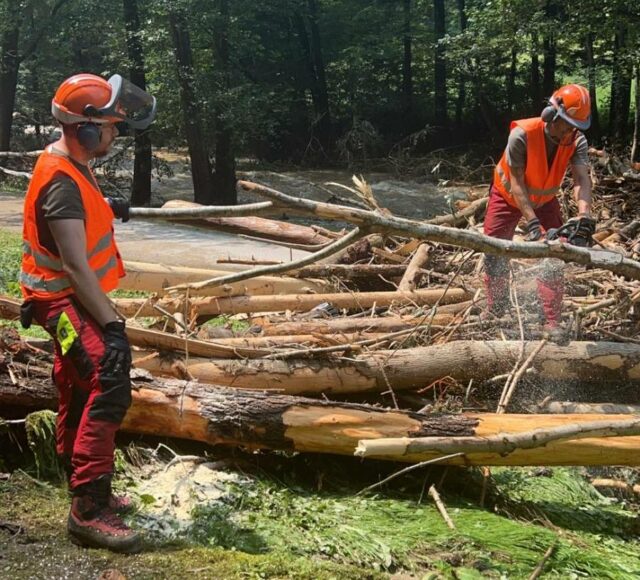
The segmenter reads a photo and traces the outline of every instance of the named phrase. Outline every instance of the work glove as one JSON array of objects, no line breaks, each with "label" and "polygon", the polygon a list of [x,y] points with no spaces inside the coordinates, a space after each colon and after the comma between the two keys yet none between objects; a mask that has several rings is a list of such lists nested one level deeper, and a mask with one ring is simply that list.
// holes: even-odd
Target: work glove
[{"label": "work glove", "polygon": [[593,235],[596,229],[596,220],[587,216],[571,218],[567,223],[568,229],[571,232],[568,237],[568,242],[573,245],[581,247],[591,247],[593,244]]},{"label": "work glove", "polygon": [[537,217],[528,221],[525,227],[525,241],[532,242],[539,241],[543,239],[545,235],[545,232],[541,225],[540,221]]},{"label": "work glove", "polygon": [[120,218],[124,224],[125,223],[128,222],[130,218],[129,209],[130,211],[130,202],[123,198],[119,198],[105,197],[110,206],[116,218]]},{"label": "work glove", "polygon": [[106,324],[103,330],[103,339],[105,346],[105,351],[103,356],[100,361],[101,372],[107,374],[128,374],[131,366],[132,359],[130,346],[125,329],[125,323],[122,321],[113,321]]}]

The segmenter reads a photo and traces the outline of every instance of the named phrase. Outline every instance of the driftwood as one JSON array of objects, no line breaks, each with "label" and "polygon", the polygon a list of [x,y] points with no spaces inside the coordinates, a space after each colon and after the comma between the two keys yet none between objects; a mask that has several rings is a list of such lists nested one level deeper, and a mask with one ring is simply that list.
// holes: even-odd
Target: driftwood
[{"label": "driftwood", "polygon": [[[281,312],[287,310],[302,312],[310,310],[322,303],[327,302],[340,309],[357,310],[369,308],[373,306],[384,307],[394,304],[401,305],[431,305],[436,303],[447,304],[461,302],[471,297],[467,291],[453,288],[445,292],[439,289],[429,290],[420,290],[410,293],[388,292],[314,294],[295,294],[268,296],[204,297],[197,297],[189,300],[189,309],[192,314],[215,316],[222,314],[265,312]],[[153,300],[137,299],[114,299],[117,308],[125,317],[140,316],[157,316]],[[184,305],[181,298],[172,299],[166,298],[157,303],[165,310],[172,313],[184,311]]]},{"label": "driftwood", "polygon": [[429,257],[430,247],[426,244],[420,244],[416,250],[398,286],[398,291],[412,291],[416,289],[416,279],[422,266],[425,265]]},{"label": "driftwood", "polygon": [[[127,261],[124,266],[127,274],[120,282],[120,289],[139,290],[164,294],[167,288],[171,286],[205,280],[215,277],[229,275],[228,271],[194,268]],[[215,287],[208,288],[197,293],[214,296],[224,296],[290,294],[309,292],[323,293],[330,289],[330,284],[321,280],[308,280],[290,277],[260,276],[240,282],[234,282]]]},{"label": "driftwood", "polygon": [[[252,389],[267,389],[291,394],[312,393],[320,394],[370,392],[385,392],[391,385],[394,390],[421,389],[447,376],[465,385],[472,379],[477,384],[494,376],[510,371],[521,349],[520,341],[458,341],[440,345],[394,350],[383,350],[342,358],[327,358],[275,360],[270,359],[232,360],[191,357],[186,365],[190,374],[202,382]],[[585,382],[612,383],[635,383],[640,380],[640,345],[602,342],[573,342],[566,346],[547,344],[536,358],[535,366],[541,379],[559,381],[576,380]],[[176,375],[174,360],[148,357],[148,353],[135,353],[144,359],[134,364],[156,374],[169,376]],[[525,355],[530,354],[539,344],[534,342],[526,344]]]},{"label": "driftwood", "polygon": [[554,442],[599,437],[624,437],[640,435],[640,418],[607,419],[601,420],[589,420],[573,423],[533,429],[529,431],[504,432],[480,436],[429,437],[361,440],[354,454],[361,457],[411,457],[411,461],[423,461],[430,455],[443,455],[456,453],[473,454],[486,453],[507,456],[518,451],[541,448]]},{"label": "driftwood", "polygon": [[437,216],[426,221],[426,223],[436,225],[457,226],[466,225],[471,217],[480,215],[486,208],[488,201],[488,196],[487,196],[472,202],[465,208],[452,214]]},{"label": "driftwood", "polygon": [[546,401],[537,407],[537,412],[559,414],[635,414],[640,415],[640,405],[634,405],[610,403],[582,403],[563,401]]},{"label": "driftwood", "polygon": [[[412,437],[484,437],[503,432],[524,431],[595,420],[594,416],[568,415],[430,415],[382,409],[365,405],[342,403],[206,386],[191,382],[155,379],[143,381],[134,379],[133,403],[124,420],[123,430],[128,432],[188,439],[213,444],[240,445],[246,447],[352,455],[360,439]],[[640,437],[609,437],[552,442],[545,448],[517,450],[506,456],[487,453],[474,453],[442,462],[469,465],[638,465],[640,461]],[[0,368],[0,408],[19,407],[33,410],[57,407],[57,394],[49,378],[34,378],[14,384],[6,372]],[[617,416],[607,416],[607,420],[619,421]]]},{"label": "driftwood", "polygon": [[[249,217],[216,217],[212,214],[192,215],[201,219],[194,220],[187,220],[196,225],[219,231],[223,231],[268,240],[276,240],[296,244],[315,245],[331,243],[332,239],[307,226],[258,217],[252,217],[254,214],[238,214]],[[204,206],[191,202],[179,200],[171,200],[164,204],[161,209],[174,211],[183,209],[208,210],[210,206]],[[172,216],[167,216],[171,219],[186,219]],[[258,204],[247,204],[247,206]],[[270,209],[266,207],[262,209]]]},{"label": "driftwood", "polygon": [[170,219],[175,220],[192,220],[196,218],[205,218],[211,216],[252,216],[258,213],[263,213],[269,210],[273,211],[274,204],[270,202],[258,202],[258,203],[230,206],[206,206],[165,208],[153,208],[131,207],[129,216],[138,218]]},{"label": "driftwood", "polygon": [[640,263],[613,252],[581,248],[558,242],[515,242],[489,237],[473,231],[456,229],[385,215],[379,213],[292,197],[270,188],[246,181],[239,181],[238,185],[244,189],[264,196],[278,203],[295,208],[323,218],[340,220],[366,227],[374,231],[460,246],[480,252],[517,258],[557,258],[565,262],[573,262],[605,269],[622,276],[636,280],[640,279]]}]

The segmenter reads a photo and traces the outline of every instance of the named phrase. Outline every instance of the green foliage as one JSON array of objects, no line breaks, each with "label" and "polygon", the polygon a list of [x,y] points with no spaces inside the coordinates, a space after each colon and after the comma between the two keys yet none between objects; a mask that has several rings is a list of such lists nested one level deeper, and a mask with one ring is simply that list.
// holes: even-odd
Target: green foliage
[{"label": "green foliage", "polygon": [[250,328],[250,324],[245,320],[238,320],[227,315],[220,315],[208,320],[201,326],[220,327],[228,328],[235,333],[244,333]]},{"label": "green foliage", "polygon": [[21,297],[19,281],[19,276],[21,265],[21,235],[0,229],[0,294],[5,294],[14,297]]},{"label": "green foliage", "polygon": [[29,448],[33,455],[38,479],[59,480],[64,479],[64,471],[57,454],[56,449],[56,419],[57,415],[53,411],[45,410],[32,413],[27,416],[25,427]]}]

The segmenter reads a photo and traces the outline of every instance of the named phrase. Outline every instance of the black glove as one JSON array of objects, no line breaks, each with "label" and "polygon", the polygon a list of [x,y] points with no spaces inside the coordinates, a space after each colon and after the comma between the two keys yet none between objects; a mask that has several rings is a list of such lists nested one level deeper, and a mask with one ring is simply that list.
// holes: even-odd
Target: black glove
[{"label": "black glove", "polygon": [[105,346],[105,352],[100,362],[101,372],[107,374],[128,374],[130,370],[132,359],[130,346],[125,329],[125,323],[122,321],[113,321],[106,324],[103,330],[103,339]]},{"label": "black glove", "polygon": [[124,224],[125,223],[128,222],[130,218],[129,212],[130,208],[130,202],[122,198],[105,197],[110,206],[116,218],[120,218]]},{"label": "black glove", "polygon": [[537,217],[528,221],[525,227],[525,231],[526,235],[524,239],[529,242],[541,241],[544,237],[545,233],[541,225],[540,221]]},{"label": "black glove", "polygon": [[568,242],[573,245],[581,247],[591,247],[593,244],[593,235],[596,229],[596,220],[590,217],[585,216],[572,218],[567,222],[568,229],[571,232],[568,236]]}]

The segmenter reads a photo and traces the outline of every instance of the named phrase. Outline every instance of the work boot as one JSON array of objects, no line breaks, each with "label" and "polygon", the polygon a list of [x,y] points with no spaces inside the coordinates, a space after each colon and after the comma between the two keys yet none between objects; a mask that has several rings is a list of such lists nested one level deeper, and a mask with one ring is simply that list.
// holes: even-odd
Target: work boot
[{"label": "work boot", "polygon": [[[127,495],[116,495],[111,491],[108,502],[109,507],[114,511],[120,515],[126,515],[131,513],[134,511],[135,507],[133,500]],[[71,495],[71,490],[70,485],[73,472],[72,464],[69,457],[67,454],[58,456],[65,472],[68,488]]]},{"label": "work boot", "polygon": [[537,278],[538,295],[542,308],[545,321],[543,328],[543,334],[550,341],[561,344],[567,342],[569,337],[567,331],[561,325],[561,320],[562,302],[564,290],[564,277],[549,279]]},{"label": "work boot", "polygon": [[73,498],[68,520],[68,531],[71,541],[79,545],[97,548],[105,548],[115,552],[126,553],[135,553],[140,551],[142,547],[142,539],[139,533],[133,530],[125,524],[109,505],[109,500],[111,493],[111,479],[108,474],[88,483],[80,486],[73,491]]},{"label": "work boot", "polygon": [[489,320],[493,317],[500,318],[505,315],[510,305],[509,290],[509,278],[506,276],[491,276],[485,273],[483,279],[485,288],[486,300],[486,309],[480,314],[481,320]]}]

